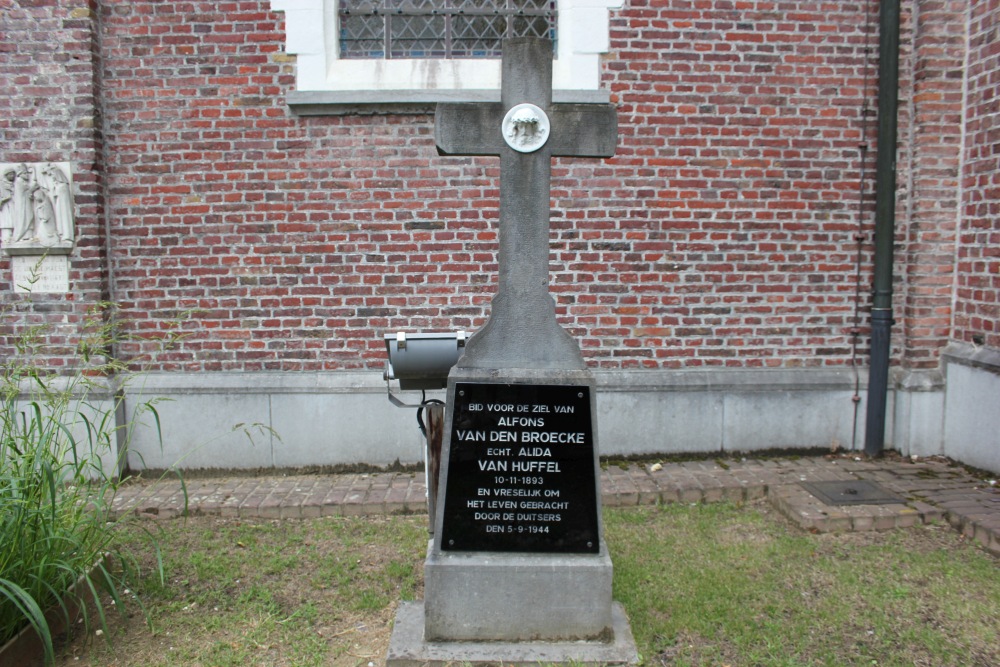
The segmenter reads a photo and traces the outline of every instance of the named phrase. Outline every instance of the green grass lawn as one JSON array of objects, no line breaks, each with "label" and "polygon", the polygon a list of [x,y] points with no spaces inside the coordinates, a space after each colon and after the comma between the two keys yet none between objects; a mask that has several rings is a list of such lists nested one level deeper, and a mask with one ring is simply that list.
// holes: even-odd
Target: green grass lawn
[{"label": "green grass lawn", "polygon": [[[615,565],[615,597],[625,605],[645,665],[908,665],[1000,665],[1000,572],[997,561],[944,526],[928,526],[883,533],[816,535],[800,533],[763,503],[745,507],[729,505],[684,505],[606,510],[605,528]],[[66,648],[59,665],[282,665],[378,665],[383,661],[397,601],[421,598],[427,519],[419,516],[270,521],[237,521],[203,517],[159,522],[167,579],[165,587],[150,572],[137,593],[148,611],[149,627],[135,602],[112,626],[113,645],[80,637]]]},{"label": "green grass lawn", "polygon": [[606,530],[615,564],[615,596],[627,609],[646,664],[695,665],[906,665],[1000,665],[1000,570],[996,560],[963,540],[947,526],[930,526],[889,532],[830,535],[803,534],[775,516],[765,504],[743,510],[730,505],[667,506],[606,512]]}]

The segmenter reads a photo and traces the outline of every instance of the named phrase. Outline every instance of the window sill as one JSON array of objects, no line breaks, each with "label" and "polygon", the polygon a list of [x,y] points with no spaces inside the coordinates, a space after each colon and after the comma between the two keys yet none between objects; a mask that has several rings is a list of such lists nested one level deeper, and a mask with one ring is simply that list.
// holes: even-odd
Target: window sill
[{"label": "window sill", "polygon": [[[354,91],[292,91],[287,94],[286,102],[293,112],[298,116],[341,115],[356,112],[360,109],[372,112],[431,111],[438,102],[500,102],[500,90],[358,90]],[[554,90],[552,99],[556,103],[588,103],[605,104],[610,101],[610,93],[606,90]]]}]

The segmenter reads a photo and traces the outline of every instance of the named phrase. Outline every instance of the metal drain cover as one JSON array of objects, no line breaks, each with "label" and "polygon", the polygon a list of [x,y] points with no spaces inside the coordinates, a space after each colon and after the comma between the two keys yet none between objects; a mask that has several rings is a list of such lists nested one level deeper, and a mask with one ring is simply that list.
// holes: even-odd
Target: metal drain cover
[{"label": "metal drain cover", "polygon": [[863,480],[807,482],[800,483],[807,491],[827,505],[901,504],[906,503],[905,499],[883,488],[875,482]]}]

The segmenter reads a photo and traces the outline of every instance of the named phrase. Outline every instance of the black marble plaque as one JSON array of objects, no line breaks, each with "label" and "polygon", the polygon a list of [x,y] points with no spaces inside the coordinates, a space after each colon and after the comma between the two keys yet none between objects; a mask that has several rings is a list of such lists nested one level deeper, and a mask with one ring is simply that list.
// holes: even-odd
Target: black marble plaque
[{"label": "black marble plaque", "polygon": [[594,452],[589,386],[457,383],[451,429],[450,454],[440,546],[442,550],[519,552],[598,553],[599,545]]}]

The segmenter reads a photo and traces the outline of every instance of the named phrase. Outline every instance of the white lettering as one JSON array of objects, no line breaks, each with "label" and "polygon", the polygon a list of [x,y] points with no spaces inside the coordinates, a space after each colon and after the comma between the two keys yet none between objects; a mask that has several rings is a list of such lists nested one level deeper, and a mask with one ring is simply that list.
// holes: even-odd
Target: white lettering
[{"label": "white lettering", "polygon": [[506,501],[492,500],[494,501],[490,501],[485,505],[489,509],[517,509],[517,502],[512,500]]},{"label": "white lettering", "polygon": [[569,503],[565,501],[557,502],[521,501],[519,508],[525,510],[567,510]]},{"label": "white lettering", "polygon": [[500,417],[498,421],[498,426],[510,426],[533,427],[544,427],[544,418],[518,417]]},{"label": "white lettering", "polygon": [[499,489],[494,489],[494,494],[499,497],[534,497],[536,498],[541,496],[541,489],[497,488]]},{"label": "white lettering", "polygon": [[568,444],[584,444],[584,433],[580,432],[576,433],[548,432],[531,432],[521,432],[521,443],[537,443]]},{"label": "white lettering", "polygon": [[517,521],[557,522],[561,521],[561,514],[550,514],[528,513],[517,513]]},{"label": "white lettering", "polygon": [[548,448],[524,448],[520,448],[518,457],[551,457],[551,450]]},{"label": "white lettering", "polygon": [[512,471],[517,472],[540,472],[557,473],[561,472],[558,461],[548,461],[530,460],[528,461],[513,461]]}]

